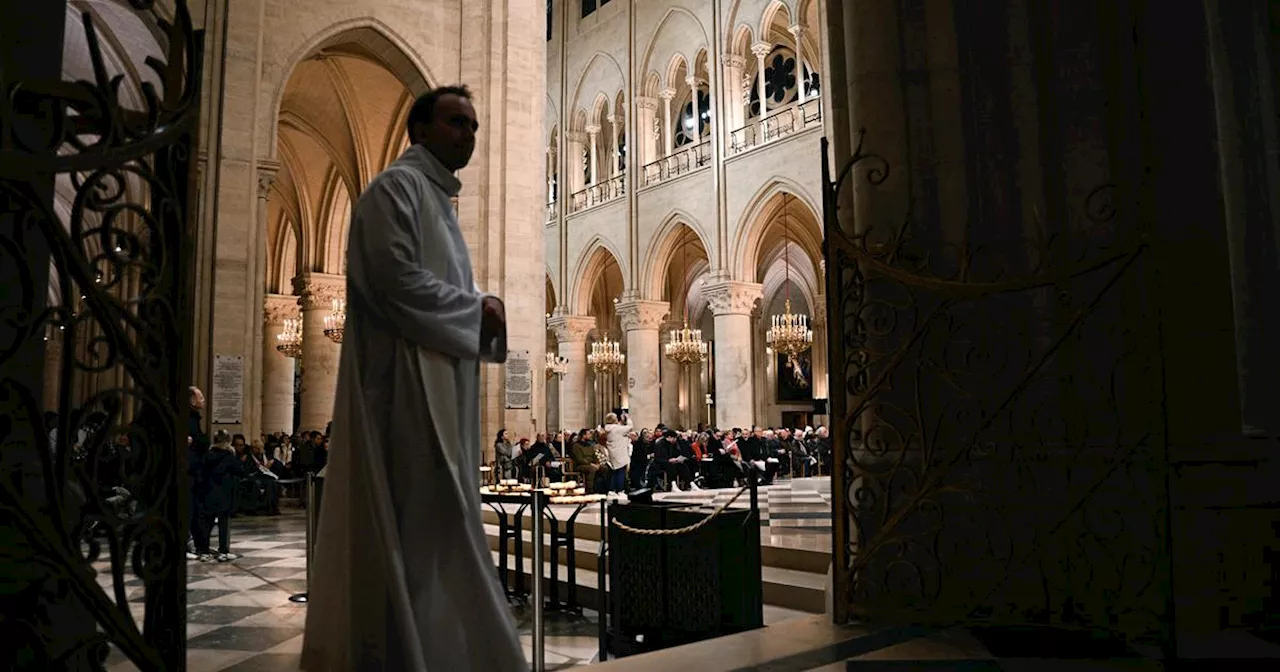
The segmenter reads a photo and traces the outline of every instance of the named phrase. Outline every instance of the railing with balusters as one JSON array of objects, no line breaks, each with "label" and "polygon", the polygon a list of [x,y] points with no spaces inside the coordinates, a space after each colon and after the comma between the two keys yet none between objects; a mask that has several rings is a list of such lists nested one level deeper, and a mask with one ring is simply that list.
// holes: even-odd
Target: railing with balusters
[{"label": "railing with balusters", "polygon": [[573,194],[570,212],[579,212],[611,201],[624,196],[626,192],[626,175],[623,173],[603,182],[588,187]]},{"label": "railing with balusters", "polygon": [[699,169],[711,163],[711,154],[710,141],[708,140],[696,145],[687,147],[669,156],[648,164],[644,168],[644,186],[651,186]]},{"label": "railing with balusters", "polygon": [[811,99],[803,103],[791,106],[775,112],[761,119],[754,120],[748,125],[731,133],[727,156],[733,156],[787,137],[808,129],[821,126],[823,120],[821,99]]},{"label": "railing with balusters", "polygon": [[555,223],[558,218],[558,204],[555,200],[546,205],[546,214],[545,223],[549,226]]}]

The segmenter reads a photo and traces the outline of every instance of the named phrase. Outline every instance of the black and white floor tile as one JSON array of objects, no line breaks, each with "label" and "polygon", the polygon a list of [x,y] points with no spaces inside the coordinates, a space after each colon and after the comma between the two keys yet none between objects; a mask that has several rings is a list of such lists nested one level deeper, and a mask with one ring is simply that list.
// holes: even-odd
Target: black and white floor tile
[{"label": "black and white floor tile", "polygon": [[[300,511],[286,509],[281,516],[232,519],[231,550],[242,557],[230,563],[188,563],[187,658],[189,672],[281,672],[298,670],[307,605],[290,601],[289,596],[306,591],[305,515]],[[596,621],[593,615],[570,617],[551,614],[548,618],[546,646],[547,669],[561,669],[591,662],[596,654]],[[132,613],[140,623],[143,615],[143,591],[140,580],[129,576],[124,584]],[[107,661],[107,669],[113,672],[138,670],[122,653],[113,650]],[[531,617],[514,606],[527,656],[530,650]],[[108,563],[100,562],[95,566],[104,589],[111,590],[112,580]]]}]

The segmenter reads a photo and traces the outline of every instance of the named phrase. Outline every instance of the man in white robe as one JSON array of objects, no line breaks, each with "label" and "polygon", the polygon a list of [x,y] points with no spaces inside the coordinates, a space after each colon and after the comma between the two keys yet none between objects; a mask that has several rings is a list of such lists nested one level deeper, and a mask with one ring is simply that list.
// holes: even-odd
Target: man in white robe
[{"label": "man in white robe", "polygon": [[302,666],[307,671],[360,671],[503,672],[528,669],[483,531],[478,480],[480,454],[479,361],[502,362],[506,355],[505,313],[501,301],[476,289],[468,252],[451,203],[461,187],[454,173],[466,165],[475,147],[476,116],[465,87],[448,87],[423,94],[410,111],[408,129],[412,146],[370,184],[353,209],[347,256],[347,312],[328,464],[311,579]]}]

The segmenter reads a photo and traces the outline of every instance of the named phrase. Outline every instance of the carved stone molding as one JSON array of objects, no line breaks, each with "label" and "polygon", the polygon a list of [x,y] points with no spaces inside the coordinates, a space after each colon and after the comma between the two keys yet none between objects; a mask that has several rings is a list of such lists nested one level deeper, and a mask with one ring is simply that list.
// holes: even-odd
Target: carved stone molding
[{"label": "carved stone molding", "polygon": [[599,134],[603,127],[593,124],[591,125],[587,125],[584,129],[586,133],[590,136],[595,136]]},{"label": "carved stone molding", "polygon": [[269,198],[270,189],[280,168],[280,163],[260,159],[257,163],[258,199],[265,200]]},{"label": "carved stone molding", "polygon": [[704,294],[707,298],[714,315],[743,315],[750,316],[757,303],[763,298],[763,285],[755,283],[734,282],[730,281],[709,285],[704,288]]},{"label": "carved stone molding", "polygon": [[759,42],[751,46],[751,52],[759,59],[763,59],[771,53],[773,49],[773,45],[765,42]]},{"label": "carved stone molding", "polygon": [[298,296],[298,303],[304,311],[321,309],[330,310],[334,299],[345,299],[346,276],[315,273],[309,273],[294,278],[294,286]]},{"label": "carved stone molding", "polygon": [[578,131],[569,131],[564,134],[567,141],[572,142],[582,143],[587,140],[587,136],[585,133]]},{"label": "carved stone molding", "polygon": [[558,343],[575,342],[585,342],[589,334],[596,326],[596,319],[589,316],[557,315],[548,320],[548,327],[554,331]]},{"label": "carved stone molding", "polygon": [[811,321],[814,328],[818,327],[825,326],[826,322],[827,308],[825,294],[818,294],[815,298],[815,304],[811,309]]},{"label": "carved stone molding", "polygon": [[788,28],[789,32],[798,39],[802,37],[807,31],[807,28],[801,25],[793,25]]},{"label": "carved stone molding", "polygon": [[658,330],[671,310],[668,302],[634,300],[618,304],[617,311],[623,331]]},{"label": "carved stone molding", "polygon": [[264,303],[264,323],[270,325],[282,325],[285,319],[300,317],[299,297],[294,295],[267,294]]},{"label": "carved stone molding", "polygon": [[657,111],[659,105],[658,100],[651,97],[643,96],[635,98],[638,109]]},{"label": "carved stone molding", "polygon": [[697,88],[706,84],[708,84],[706,80],[699,77],[694,76],[686,77],[686,83],[692,88]]},{"label": "carved stone molding", "polygon": [[659,95],[665,101],[669,102],[674,99],[677,94],[676,90],[672,88],[666,88],[661,91]]},{"label": "carved stone molding", "polygon": [[746,61],[745,57],[737,54],[728,53],[723,56],[725,65],[732,68],[743,69],[746,65]]}]

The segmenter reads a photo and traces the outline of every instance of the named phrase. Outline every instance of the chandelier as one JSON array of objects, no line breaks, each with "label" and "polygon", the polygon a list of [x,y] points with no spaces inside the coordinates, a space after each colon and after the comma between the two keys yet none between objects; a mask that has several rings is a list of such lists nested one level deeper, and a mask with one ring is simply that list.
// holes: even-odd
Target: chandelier
[{"label": "chandelier", "polygon": [[626,362],[626,355],[622,353],[618,342],[611,340],[606,336],[603,340],[592,344],[592,350],[587,359],[588,364],[597,372],[619,373]]},{"label": "chandelier", "polygon": [[811,347],[813,340],[813,333],[808,324],[808,316],[792,314],[790,295],[790,275],[789,252],[790,247],[789,230],[789,223],[786,218],[788,201],[784,201],[783,215],[784,227],[784,260],[787,292],[784,313],[772,316],[772,324],[766,335],[767,344],[779,352],[791,356],[807,351]]},{"label": "chandelier", "polygon": [[558,356],[551,352],[547,352],[545,364],[546,377],[550,378],[557,375],[566,375],[568,359]]},{"label": "chandelier", "polygon": [[[708,345],[702,338],[701,329],[689,329],[687,313],[682,329],[674,329],[669,332],[669,338],[664,347],[665,356],[672,360],[681,364],[690,364],[699,363],[705,360],[708,354]],[[685,254],[688,242],[687,238],[681,242],[681,260],[682,274],[687,268],[685,261]],[[685,304],[688,313],[688,302],[686,297]]]},{"label": "chandelier", "polygon": [[703,362],[708,356],[708,345],[702,338],[701,329],[690,329],[686,321],[682,329],[674,329],[669,332],[669,339],[664,348],[666,357],[681,364],[689,364]]},{"label": "chandelier", "polygon": [[294,358],[299,358],[302,353],[302,321],[298,318],[285,318],[282,333],[277,335],[277,350],[287,357]]},{"label": "chandelier", "polygon": [[333,299],[332,306],[330,314],[325,316],[324,321],[324,335],[334,342],[340,344],[343,342],[343,338],[345,323],[345,302],[341,299]]}]

